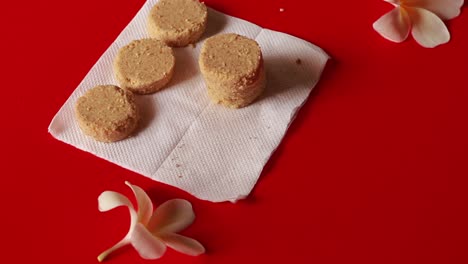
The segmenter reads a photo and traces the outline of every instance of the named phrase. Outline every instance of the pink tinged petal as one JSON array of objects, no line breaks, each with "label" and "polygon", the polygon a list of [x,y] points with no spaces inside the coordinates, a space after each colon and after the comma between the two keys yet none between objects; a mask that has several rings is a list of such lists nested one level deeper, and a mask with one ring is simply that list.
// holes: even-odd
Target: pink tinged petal
[{"label": "pink tinged petal", "polygon": [[142,223],[143,225],[147,225],[152,215],[153,211],[153,205],[151,200],[144,190],[138,186],[130,184],[127,180],[125,183],[131,188],[136,198],[138,206],[138,222]]},{"label": "pink tinged petal", "polygon": [[124,206],[128,207],[130,215],[130,221],[131,221],[128,236],[133,229],[136,224],[138,220],[137,212],[135,210],[132,204],[128,198],[119,193],[112,191],[104,191],[98,198],[98,207],[101,212],[105,212],[113,209],[117,207]]},{"label": "pink tinged petal", "polygon": [[410,22],[408,14],[405,10],[399,7],[397,7],[384,15],[380,18],[373,24],[373,28],[383,37],[391,41],[399,43],[403,41],[408,37],[410,29]]},{"label": "pink tinged petal", "polygon": [[384,0],[384,1],[389,3],[395,6],[400,5],[401,4],[401,0]]},{"label": "pink tinged petal", "polygon": [[129,230],[127,235],[119,242],[110,248],[103,252],[97,257],[98,261],[103,261],[109,254],[122,247],[126,245],[130,244],[129,238],[136,224],[137,220],[137,214],[128,198],[119,193],[111,191],[104,191],[98,198],[98,207],[101,212],[105,212],[121,206],[126,206],[129,210],[131,221]]},{"label": "pink tinged petal", "polygon": [[192,256],[196,256],[205,253],[205,249],[202,244],[195,240],[191,238],[180,235],[173,233],[169,233],[165,234],[161,234],[160,237],[164,242],[166,245],[175,250],[184,254]]},{"label": "pink tinged petal", "polygon": [[145,226],[140,223],[138,223],[135,227],[131,236],[130,239],[132,245],[137,251],[142,258],[147,259],[157,259],[164,255],[166,249],[166,245],[158,238],[154,236],[147,230]]},{"label": "pink tinged petal", "polygon": [[432,12],[444,20],[452,19],[456,17],[460,14],[460,10],[464,3],[464,0],[406,0],[404,3],[405,6],[412,7],[423,8],[428,10]]},{"label": "pink tinged petal", "polygon": [[412,34],[415,40],[422,46],[428,48],[432,48],[442,44],[447,43],[450,39],[450,34],[447,28],[442,20],[433,13],[429,11],[422,8],[408,8],[407,9],[410,15],[411,19],[413,23],[412,30]]},{"label": "pink tinged petal", "polygon": [[165,202],[158,207],[155,211],[148,225],[148,229],[152,232],[159,234],[160,233],[175,233],[181,231],[190,225],[194,221],[195,217],[191,204],[187,201],[182,199],[174,199]]},{"label": "pink tinged petal", "polygon": [[133,209],[133,206],[129,199],[121,194],[113,191],[104,191],[98,198],[98,205],[99,211],[103,212],[108,211],[120,206],[126,206]]}]

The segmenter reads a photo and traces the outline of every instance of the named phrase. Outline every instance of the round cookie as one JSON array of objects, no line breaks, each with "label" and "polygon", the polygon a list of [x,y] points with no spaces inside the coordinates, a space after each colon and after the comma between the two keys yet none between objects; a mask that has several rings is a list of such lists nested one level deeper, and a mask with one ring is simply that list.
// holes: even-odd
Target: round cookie
[{"label": "round cookie", "polygon": [[103,85],[92,88],[77,100],[75,107],[75,114],[80,128],[86,135],[90,136],[99,141],[106,142],[112,142],[121,140],[129,136],[136,129],[139,118],[139,115],[133,94],[116,86],[110,85]]},{"label": "round cookie", "polygon": [[175,57],[172,48],[160,41],[155,39],[142,39],[140,40],[135,40],[120,49],[114,61],[114,71],[117,79],[121,87],[134,93],[139,94],[147,94],[156,92],[165,86],[171,79],[173,75],[175,64]]},{"label": "round cookie", "polygon": [[262,92],[266,85],[266,79],[261,50],[257,42],[246,37],[235,34],[220,34],[207,39],[202,46],[199,61],[199,65],[207,86],[208,94],[212,101],[233,108],[238,108],[246,106],[253,102]]},{"label": "round cookie", "polygon": [[148,18],[148,31],[151,37],[164,41],[167,45],[175,47],[181,47],[186,46],[191,43],[195,43],[202,35],[206,29],[207,19],[207,9],[205,5],[197,0],[160,0],[152,9]]}]

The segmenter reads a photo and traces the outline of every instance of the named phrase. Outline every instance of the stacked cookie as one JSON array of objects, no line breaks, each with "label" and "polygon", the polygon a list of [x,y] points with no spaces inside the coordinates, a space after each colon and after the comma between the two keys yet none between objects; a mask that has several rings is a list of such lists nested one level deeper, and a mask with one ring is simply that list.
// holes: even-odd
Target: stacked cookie
[{"label": "stacked cookie", "polygon": [[206,82],[209,97],[215,102],[231,108],[237,108],[244,107],[250,104],[261,94],[265,87],[266,79],[261,50],[257,42],[246,37],[235,34],[224,34],[211,37],[204,42],[199,59],[199,66]]},{"label": "stacked cookie", "polygon": [[[114,72],[120,87],[112,85],[97,86],[78,99],[75,108],[76,115],[79,126],[84,133],[99,141],[106,142],[112,142],[124,139],[134,133],[139,119],[139,112],[135,103],[134,94],[141,95],[155,93],[168,85],[175,71],[176,61],[172,47],[183,47],[196,42],[202,35],[206,28],[208,12],[206,6],[197,0],[161,0],[151,9],[147,22],[148,32],[151,38],[147,39],[135,40],[120,49],[114,60]],[[262,55],[259,45],[254,40],[235,34],[222,34],[207,39],[202,47],[199,59],[200,70],[206,82],[208,94],[212,101],[228,107],[235,108],[245,107],[254,101],[264,90],[266,81]]]}]

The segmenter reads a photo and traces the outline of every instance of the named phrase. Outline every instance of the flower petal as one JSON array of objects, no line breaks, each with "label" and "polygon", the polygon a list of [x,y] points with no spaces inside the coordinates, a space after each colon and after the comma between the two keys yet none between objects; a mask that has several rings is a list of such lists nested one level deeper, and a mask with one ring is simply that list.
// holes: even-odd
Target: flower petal
[{"label": "flower petal", "polygon": [[405,6],[423,8],[428,10],[434,13],[442,19],[445,20],[452,19],[456,17],[460,14],[460,10],[464,3],[464,0],[406,0],[404,3]]},{"label": "flower petal", "polygon": [[138,222],[142,223],[143,225],[147,225],[150,219],[153,212],[153,205],[151,200],[144,190],[140,187],[135,185],[133,185],[127,181],[125,183],[131,188],[136,198],[138,206]]},{"label": "flower petal", "polygon": [[166,249],[166,245],[158,238],[154,236],[147,230],[145,226],[140,223],[138,223],[135,228],[130,238],[131,243],[137,251],[142,258],[147,259],[157,259],[161,257],[165,253]]},{"label": "flower petal", "polygon": [[187,201],[182,199],[174,199],[165,202],[158,207],[155,211],[148,225],[148,228],[151,232],[158,233],[179,232],[187,227],[194,221],[195,217],[191,204]]},{"label": "flower petal", "polygon": [[129,235],[132,230],[138,221],[138,217],[136,212],[132,204],[128,198],[119,193],[112,191],[104,191],[98,198],[98,207],[99,211],[104,212],[111,210],[117,207],[123,206],[127,206],[129,210],[131,224],[130,222]]},{"label": "flower petal", "polygon": [[409,33],[410,29],[410,22],[408,14],[405,10],[399,7],[396,7],[391,11],[387,13],[380,18],[373,24],[373,28],[383,37],[391,41],[396,42],[400,42],[404,41],[407,37]]},{"label": "flower petal", "polygon": [[165,234],[161,234],[160,237],[164,242],[166,245],[177,251],[188,255],[195,256],[205,253],[205,249],[202,244],[195,240],[191,238],[180,235],[173,233],[167,233]]},{"label": "flower petal", "polygon": [[113,191],[105,191],[101,193],[101,194],[98,198],[98,205],[99,211],[103,212],[108,211],[120,206],[126,206],[133,209],[133,206],[129,199],[121,194]]},{"label": "flower petal", "polygon": [[400,5],[401,4],[401,0],[384,0],[384,1],[389,3],[395,6]]},{"label": "flower petal", "polygon": [[422,8],[408,7],[407,9],[411,19],[413,23],[412,30],[412,34],[415,40],[422,46],[428,48],[432,48],[437,46],[441,44],[447,43],[450,39],[450,34],[443,21],[437,16],[433,13],[427,10]]},{"label": "flower petal", "polygon": [[109,254],[118,249],[130,243],[129,238],[131,235],[137,222],[137,214],[132,204],[128,198],[119,193],[112,191],[104,191],[98,198],[98,207],[101,212],[105,212],[113,209],[117,207],[124,206],[128,207],[130,215],[130,225],[129,230],[126,236],[119,242],[110,248],[101,253],[98,257],[98,261],[103,261]]}]

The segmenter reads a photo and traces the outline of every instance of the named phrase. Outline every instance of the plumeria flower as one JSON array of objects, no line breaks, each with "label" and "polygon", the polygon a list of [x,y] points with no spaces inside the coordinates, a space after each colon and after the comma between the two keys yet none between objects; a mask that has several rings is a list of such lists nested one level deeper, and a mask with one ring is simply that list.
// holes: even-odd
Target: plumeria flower
[{"label": "plumeria flower", "polygon": [[196,240],[177,234],[188,226],[194,221],[195,217],[191,204],[187,200],[177,199],[169,200],[162,204],[153,212],[153,205],[150,199],[143,189],[135,185],[125,182],[132,190],[136,198],[138,211],[136,210],[128,198],[119,193],[112,191],[104,191],[98,198],[99,210],[103,212],[111,210],[117,207],[124,206],[128,207],[130,215],[130,227],[127,235],[119,242],[98,256],[98,260],[102,261],[112,252],[126,245],[132,245],[143,259],[156,259],[161,257],[166,251],[166,246],[185,254],[195,256],[205,253],[204,247]]},{"label": "plumeria flower", "polygon": [[460,14],[460,10],[465,0],[383,0],[395,6],[393,10],[387,13],[377,20],[373,25],[374,29],[385,38],[398,43],[403,41],[408,37],[410,30],[414,39],[422,46],[428,48],[432,48],[442,44],[447,43],[450,39],[450,33],[442,20],[447,20],[455,18]]}]

